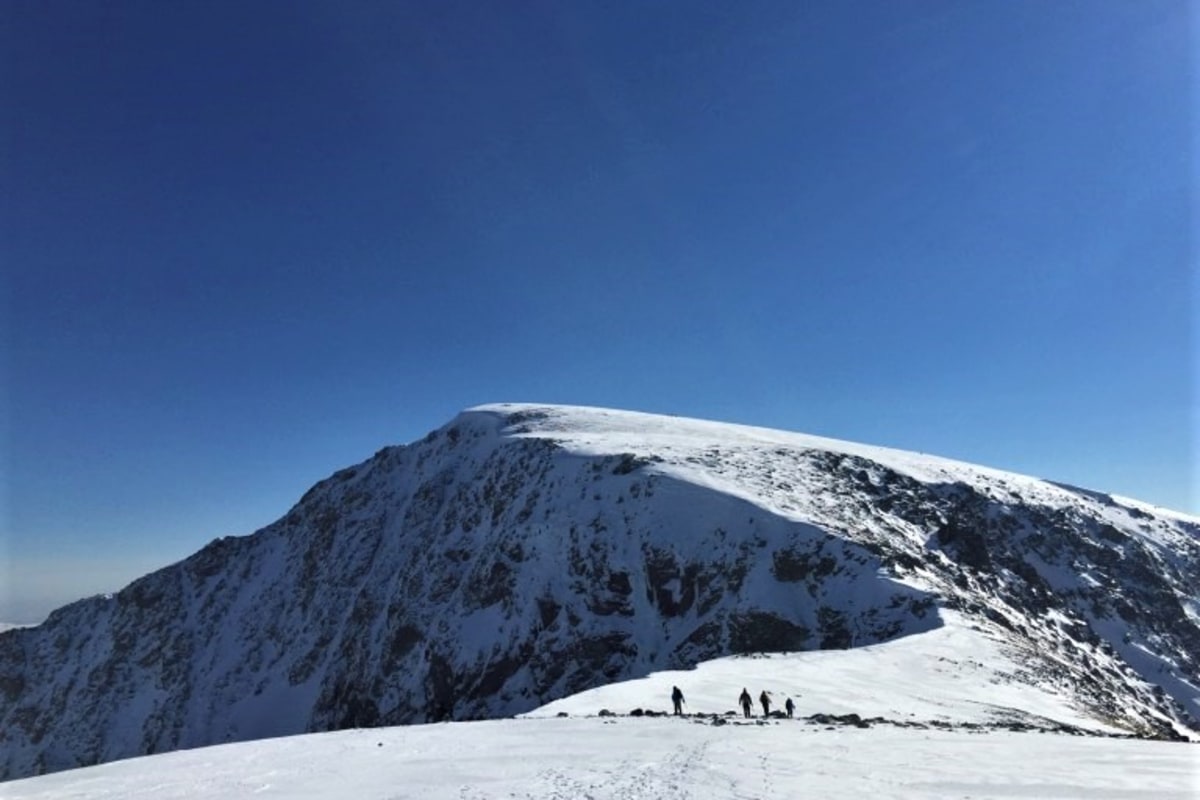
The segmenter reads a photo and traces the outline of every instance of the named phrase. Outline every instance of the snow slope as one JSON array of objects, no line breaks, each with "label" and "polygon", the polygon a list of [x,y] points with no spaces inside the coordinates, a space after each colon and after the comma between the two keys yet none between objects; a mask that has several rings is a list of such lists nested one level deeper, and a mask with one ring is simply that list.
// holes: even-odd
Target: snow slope
[{"label": "snow slope", "polygon": [[1007,726],[1019,722],[1030,727],[1054,727],[1055,723],[1103,734],[1121,733],[1120,729],[1097,721],[1053,692],[1021,681],[1021,668],[1007,652],[1002,639],[972,626],[967,617],[946,611],[944,627],[878,644],[853,649],[732,656],[699,664],[695,670],[655,672],[643,678],[602,686],[550,703],[523,716],[532,718],[597,714],[602,709],[624,714],[636,708],[668,712],[672,687],[678,684],[684,692],[689,714],[722,714],[739,709],[736,698],[745,687],[754,699],[754,714],[759,715],[759,693],[765,690],[772,699],[773,710],[781,710],[786,699],[793,698],[797,717],[825,714],[881,718],[891,724]]},{"label": "snow slope", "polygon": [[1104,726],[1157,737],[1191,735],[1200,716],[1200,522],[1087,491],[948,460],[777,431],[603,409],[497,404],[469,410],[417,443],[388,449],[317,484],[279,521],[248,537],[218,539],[192,557],[136,581],[117,595],[81,601],[56,611],[39,627],[0,633],[0,780],[156,752],[313,731],[512,716],[591,688],[740,653],[853,649],[939,630],[958,613],[1006,654],[1011,679]]},{"label": "snow slope", "polygon": [[1194,800],[1200,759],[1194,746],[1157,742],[1004,732],[976,734],[935,730],[916,732],[892,728],[830,730],[800,722],[718,727],[675,719],[631,720],[549,719],[438,724],[296,736],[151,756],[0,784],[4,800],[341,800],[496,800],[502,798],[552,800],[631,800],[635,798],[713,800],[794,797],[858,800],[867,797],[943,800],[947,798],[1076,798]]},{"label": "snow slope", "polygon": [[[1053,699],[1017,684],[996,685],[1013,667],[987,636],[954,619],[945,629],[858,650],[803,653],[763,658],[734,657],[593,690],[552,703],[522,719],[355,730],[226,745],[129,760],[1,784],[0,795],[8,800],[127,799],[184,800],[251,798],[463,799],[690,798],[709,800],[779,797],[1006,798],[1193,798],[1200,787],[1200,746],[1038,732],[1020,733],[998,727],[1024,706],[1086,723]],[[944,720],[944,727],[907,727],[879,722],[865,728],[800,719],[745,722],[737,717],[718,727],[706,716],[678,718],[592,717],[602,703],[616,709],[664,706],[675,683],[687,694],[690,712],[705,714],[730,709],[741,686],[772,689],[778,700],[800,689],[798,715],[849,713],[890,716],[914,724]]]}]

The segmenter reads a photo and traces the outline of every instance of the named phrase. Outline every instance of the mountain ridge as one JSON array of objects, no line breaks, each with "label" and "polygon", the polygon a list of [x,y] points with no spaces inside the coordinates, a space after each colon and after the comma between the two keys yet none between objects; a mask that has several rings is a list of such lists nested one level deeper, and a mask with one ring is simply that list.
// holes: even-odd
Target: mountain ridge
[{"label": "mountain ridge", "polygon": [[966,462],[767,429],[586,407],[500,404],[471,408],[416,443],[388,448],[319,482],[281,519],[249,536],[219,538],[189,558],[137,580],[110,599],[93,598],[58,609],[42,626],[0,634],[0,779],[183,747],[338,728],[512,715],[593,686],[738,652],[852,647],[938,627],[940,608],[963,612],[1026,654],[1029,683],[1051,686],[1104,722],[1146,736],[1176,738],[1196,731],[1200,617],[1188,599],[1200,595],[1200,521]]}]

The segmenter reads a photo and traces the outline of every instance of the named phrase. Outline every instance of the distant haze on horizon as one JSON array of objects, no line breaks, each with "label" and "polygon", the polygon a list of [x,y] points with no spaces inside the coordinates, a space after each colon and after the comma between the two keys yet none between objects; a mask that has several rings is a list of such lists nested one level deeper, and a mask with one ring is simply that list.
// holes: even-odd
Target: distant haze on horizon
[{"label": "distant haze on horizon", "polygon": [[113,590],[224,535],[244,535],[281,517],[312,483],[386,445],[412,442],[477,403],[523,401],[603,406],[755,425],[935,454],[1200,513],[1197,296],[1197,4],[1176,0],[1070,2],[568,3],[515,8],[471,2],[399,4],[130,2],[10,3],[0,9],[1,101],[14,123],[6,127],[0,285],[0,622],[32,622],[74,598]]}]

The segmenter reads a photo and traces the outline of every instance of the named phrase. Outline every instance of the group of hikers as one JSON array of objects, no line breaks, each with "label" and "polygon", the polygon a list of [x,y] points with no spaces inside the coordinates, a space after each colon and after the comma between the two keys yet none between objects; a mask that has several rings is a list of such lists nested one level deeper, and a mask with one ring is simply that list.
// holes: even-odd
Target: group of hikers
[{"label": "group of hikers", "polygon": [[[745,686],[739,698],[739,703],[746,718],[752,718],[752,698]],[[682,715],[682,708],[685,702],[683,693],[678,686],[673,686],[672,699],[675,715]],[[762,706],[764,719],[770,716],[771,697],[767,691],[763,690],[759,697],[759,701]],[[795,704],[789,696],[784,705],[787,718],[792,718],[794,714]]]}]

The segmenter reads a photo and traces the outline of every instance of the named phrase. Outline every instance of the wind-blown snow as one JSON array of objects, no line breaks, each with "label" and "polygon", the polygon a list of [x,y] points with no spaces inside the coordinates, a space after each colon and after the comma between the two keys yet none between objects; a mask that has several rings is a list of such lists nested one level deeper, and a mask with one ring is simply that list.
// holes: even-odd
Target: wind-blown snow
[{"label": "wind-blown snow", "polygon": [[[757,503],[782,495],[779,487],[751,469],[777,448],[855,456],[928,484],[966,483],[985,486],[997,496],[1033,500],[1056,506],[1079,507],[1082,492],[1113,508],[1118,519],[1124,519],[1123,511],[1145,512],[1200,526],[1200,518],[1122,497],[1096,493],[1029,476],[932,455],[810,435],[744,425],[592,407],[505,403],[482,405],[465,412],[502,415],[537,415],[536,427],[524,436],[548,437],[579,454],[604,455],[628,451],[653,453],[664,462],[658,469]],[[795,514],[800,508],[783,504],[778,511]],[[802,497],[804,493],[791,486],[785,493]],[[721,450],[721,458],[706,457],[716,447]]]}]

